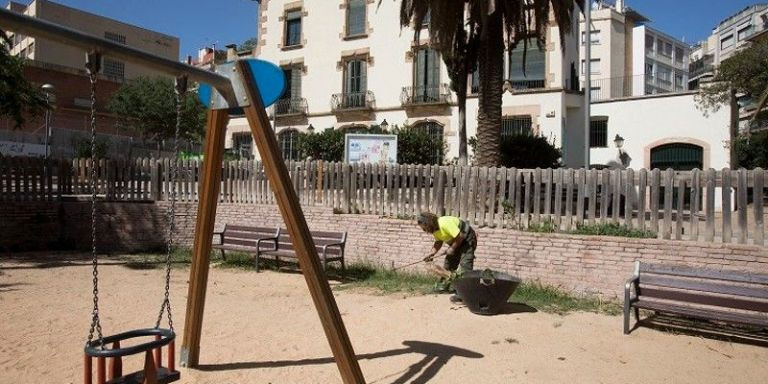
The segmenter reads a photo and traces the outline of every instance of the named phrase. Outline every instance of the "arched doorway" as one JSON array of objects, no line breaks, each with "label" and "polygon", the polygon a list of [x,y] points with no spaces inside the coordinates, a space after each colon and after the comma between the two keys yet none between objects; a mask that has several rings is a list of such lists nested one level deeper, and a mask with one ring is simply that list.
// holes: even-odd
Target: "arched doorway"
[{"label": "arched doorway", "polygon": [[651,149],[650,154],[650,168],[653,169],[657,168],[663,170],[669,168],[679,171],[683,171],[695,169],[703,169],[703,148],[698,145],[686,143],[670,143],[657,146]]},{"label": "arched doorway", "polygon": [[299,160],[300,155],[299,148],[299,132],[292,128],[288,128],[290,129],[285,129],[278,133],[278,141],[284,161]]},{"label": "arched doorway", "polygon": [[444,155],[444,129],[442,125],[434,121],[423,121],[415,124],[413,128],[425,130],[433,140],[432,141],[433,145],[429,149],[430,155],[430,164],[442,164]]}]

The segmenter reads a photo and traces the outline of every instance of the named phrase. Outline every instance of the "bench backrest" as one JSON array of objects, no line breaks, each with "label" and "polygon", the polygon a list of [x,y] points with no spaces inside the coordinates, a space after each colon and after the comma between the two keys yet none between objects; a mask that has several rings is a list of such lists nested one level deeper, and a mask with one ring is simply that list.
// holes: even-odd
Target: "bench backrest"
[{"label": "bench backrest", "polygon": [[[326,255],[333,256],[337,256],[342,254],[342,249],[345,243],[347,234],[344,232],[316,231],[310,231],[311,235],[316,248],[318,252],[322,252],[323,246],[327,245],[340,243],[342,244],[341,248],[337,247],[330,247],[326,249]],[[281,227],[278,239],[278,249],[289,250],[295,250],[290,236],[287,229]]]},{"label": "bench backrest", "polygon": [[265,238],[275,237],[279,234],[277,228],[242,226],[225,224],[225,227],[223,231],[223,240],[221,244],[247,246],[255,246],[257,240]]},{"label": "bench backrest", "polygon": [[639,284],[638,297],[688,303],[698,305],[711,306],[764,313],[768,313],[768,275],[736,271],[725,271],[685,266],[638,263],[636,273],[639,278]]}]

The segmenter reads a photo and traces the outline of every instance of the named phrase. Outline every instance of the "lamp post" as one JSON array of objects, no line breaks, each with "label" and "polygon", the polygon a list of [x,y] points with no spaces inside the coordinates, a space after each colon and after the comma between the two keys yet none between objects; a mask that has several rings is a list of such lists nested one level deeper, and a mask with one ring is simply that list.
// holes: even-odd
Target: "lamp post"
[{"label": "lamp post", "polygon": [[47,163],[49,156],[49,142],[51,134],[50,128],[51,108],[51,96],[55,91],[55,87],[51,84],[46,83],[41,86],[41,88],[45,94],[46,98],[46,102],[47,108],[45,112],[45,156],[44,158]]},{"label": "lamp post", "polygon": [[383,131],[387,131],[389,126],[389,123],[385,120],[387,119],[383,119],[383,120],[380,125],[380,127]]},{"label": "lamp post", "polygon": [[628,164],[628,157],[626,153],[624,152],[622,148],[624,144],[624,138],[621,136],[617,134],[615,137],[614,142],[618,150],[618,158],[622,166],[622,167],[626,167]]}]

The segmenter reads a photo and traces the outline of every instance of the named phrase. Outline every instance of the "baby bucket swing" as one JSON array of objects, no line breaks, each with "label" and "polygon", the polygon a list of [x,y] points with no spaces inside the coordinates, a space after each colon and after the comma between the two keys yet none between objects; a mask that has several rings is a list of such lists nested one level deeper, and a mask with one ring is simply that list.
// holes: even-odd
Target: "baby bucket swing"
[{"label": "baby bucket swing", "polygon": [[[169,198],[171,202],[168,220],[165,265],[166,269],[164,298],[155,326],[150,328],[132,330],[109,336],[103,336],[100,320],[99,306],[99,290],[98,261],[96,245],[97,192],[96,183],[95,128],[96,121],[95,106],[97,75],[100,69],[101,56],[97,51],[87,54],[86,67],[89,75],[91,87],[90,121],[91,135],[91,155],[93,164],[90,170],[90,177],[92,189],[91,204],[92,225],[93,289],[93,307],[91,324],[85,348],[84,365],[84,384],[93,384],[93,360],[96,359],[96,384],[103,384],[155,384],[175,382],[180,379],[180,374],[175,368],[175,339],[169,294],[170,282],[170,257],[175,227],[175,183],[171,183]],[[181,103],[186,94],[187,86],[186,77],[177,77],[176,82],[176,119],[174,149],[174,153],[177,158],[179,151],[178,143],[180,127]],[[122,371],[122,357],[141,354],[145,355],[143,370],[124,375]],[[126,347],[121,347],[121,342],[128,340],[151,337],[151,341]],[[176,179],[177,174],[176,163],[172,161],[170,172],[172,181]],[[162,318],[167,309],[168,328],[160,328]],[[167,358],[165,367],[162,360],[164,346]],[[109,373],[105,368],[109,358]]]}]

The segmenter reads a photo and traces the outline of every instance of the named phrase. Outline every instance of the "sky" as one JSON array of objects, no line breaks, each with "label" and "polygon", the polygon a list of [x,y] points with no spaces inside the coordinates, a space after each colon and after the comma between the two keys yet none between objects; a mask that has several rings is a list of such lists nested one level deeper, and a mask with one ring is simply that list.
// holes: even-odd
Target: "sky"
[{"label": "sky", "polygon": [[[196,56],[197,49],[214,44],[219,47],[232,43],[238,44],[257,35],[257,3],[252,0],[210,0],[206,1],[194,0],[54,0],[55,2],[138,26],[178,37],[181,41],[180,60],[189,55]],[[719,22],[749,5],[762,2],[757,0],[626,0],[626,4],[651,20],[650,26],[672,36],[692,44],[706,38]],[[327,2],[331,6],[338,9],[338,1],[324,0],[311,0]],[[29,3],[29,0],[15,0],[22,3]],[[384,0],[396,2],[400,0]]]}]

